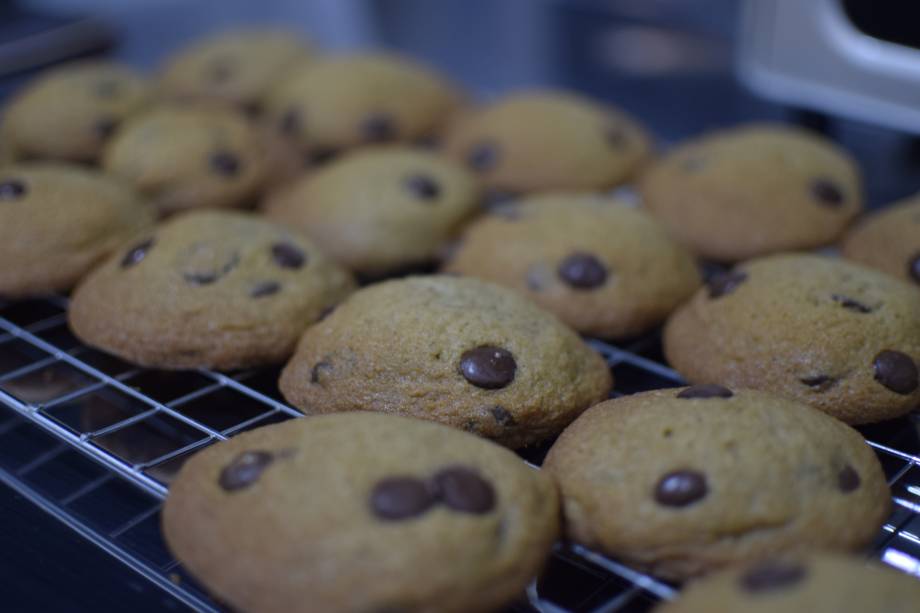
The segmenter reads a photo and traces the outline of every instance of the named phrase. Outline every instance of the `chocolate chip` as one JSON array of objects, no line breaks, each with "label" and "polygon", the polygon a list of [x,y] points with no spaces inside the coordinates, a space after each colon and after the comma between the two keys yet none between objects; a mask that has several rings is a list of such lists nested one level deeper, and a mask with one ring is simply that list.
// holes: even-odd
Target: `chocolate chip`
[{"label": "chocolate chip", "polygon": [[272,462],[274,458],[271,453],[263,451],[246,451],[237,456],[234,460],[221,471],[219,478],[219,484],[224,490],[233,491],[246,488],[256,482],[264,471]]},{"label": "chocolate chip", "polygon": [[440,139],[435,135],[426,135],[418,138],[414,140],[412,144],[416,147],[427,150],[432,150],[437,148],[440,143]]},{"label": "chocolate chip", "polygon": [[373,142],[383,142],[392,140],[397,136],[396,121],[390,114],[379,113],[368,116],[362,123],[360,129],[366,141]]},{"label": "chocolate chip", "polygon": [[331,370],[332,366],[328,361],[323,360],[315,364],[311,370],[311,374],[310,381],[313,384],[319,384],[320,382],[321,372]]},{"label": "chocolate chip", "polygon": [[435,180],[428,176],[424,175],[414,175],[407,178],[404,183],[405,187],[416,197],[421,200],[430,201],[437,199],[441,191],[440,185]]},{"label": "chocolate chip", "polygon": [[708,280],[707,286],[710,299],[715,299],[734,292],[737,287],[746,281],[748,277],[747,273],[740,271],[728,271],[730,272],[721,273],[714,275]]},{"label": "chocolate chip", "polygon": [[890,390],[898,394],[907,395],[915,391],[918,386],[918,370],[913,358],[901,352],[890,350],[883,350],[874,357],[874,379]]},{"label": "chocolate chip", "polygon": [[411,518],[422,514],[435,504],[436,499],[426,483],[419,479],[411,477],[391,477],[382,480],[376,484],[371,494],[370,501],[371,510],[377,517],[387,520],[401,520]]},{"label": "chocolate chip", "polygon": [[[483,206],[492,212],[508,219],[519,219],[520,217],[517,205],[513,201],[517,199],[519,195],[517,192],[496,188],[489,188],[484,192],[482,200]],[[502,215],[502,210],[514,210],[513,214]]]},{"label": "chocolate chip", "polygon": [[266,281],[255,284],[250,291],[250,296],[254,298],[258,298],[273,295],[277,293],[281,290],[281,284],[275,281]]},{"label": "chocolate chip", "polygon": [[462,466],[452,466],[439,471],[433,478],[433,484],[440,498],[447,507],[457,511],[476,514],[483,514],[492,510],[495,505],[495,494],[492,485],[473,470]]},{"label": "chocolate chip", "polygon": [[224,176],[230,177],[238,175],[242,165],[238,156],[230,152],[223,151],[219,151],[212,154],[209,159],[210,166],[216,172]]},{"label": "chocolate chip", "polygon": [[302,128],[302,122],[300,114],[297,110],[292,108],[283,113],[280,119],[279,128],[282,133],[288,136],[295,136],[299,134]]},{"label": "chocolate chip", "polygon": [[262,110],[261,105],[257,102],[250,102],[246,103],[242,103],[240,107],[242,111],[248,118],[255,119],[260,115]]},{"label": "chocolate chip", "polygon": [[679,392],[676,397],[682,399],[695,399],[718,398],[732,398],[733,392],[729,389],[720,385],[714,384],[700,384],[688,387]]},{"label": "chocolate chip", "polygon": [[277,243],[272,246],[271,251],[272,256],[276,264],[282,268],[297,269],[301,268],[306,262],[307,258],[305,253],[298,247],[290,243]]},{"label": "chocolate chip", "polygon": [[112,99],[119,95],[121,88],[121,84],[119,81],[112,79],[106,79],[97,82],[93,89],[94,92],[97,97],[105,99]]},{"label": "chocolate chip", "polygon": [[490,412],[497,423],[501,426],[508,427],[516,425],[515,419],[511,413],[501,406],[496,406],[490,409]]},{"label": "chocolate chip", "polygon": [[119,125],[118,120],[110,117],[105,117],[100,119],[94,124],[93,129],[94,131],[100,138],[105,139],[109,138],[115,132]]},{"label": "chocolate chip", "polygon": [[626,147],[629,141],[627,133],[620,126],[612,126],[605,133],[605,137],[608,144],[615,149],[622,149]]},{"label": "chocolate chip", "polygon": [[27,190],[25,183],[16,179],[11,179],[0,182],[0,200],[14,200],[19,198],[26,194]]},{"label": "chocolate chip", "polygon": [[705,476],[697,471],[687,470],[680,470],[668,474],[662,477],[657,484],[654,493],[655,499],[660,505],[675,507],[683,507],[691,504],[705,497],[708,492],[707,482]]},{"label": "chocolate chip", "polygon": [[591,254],[577,252],[565,258],[559,265],[557,269],[558,276],[569,286],[576,289],[593,289],[605,284],[608,274],[608,270],[598,258]]},{"label": "chocolate chip", "polygon": [[818,391],[825,391],[834,385],[838,380],[834,378],[826,375],[817,375],[809,377],[805,377],[798,379],[801,383]]},{"label": "chocolate chip", "polygon": [[836,209],[844,203],[844,195],[840,187],[835,183],[827,179],[821,178],[813,180],[810,187],[812,195],[822,203]]},{"label": "chocolate chip", "polygon": [[314,166],[324,164],[336,158],[340,153],[339,149],[329,148],[319,148],[313,150],[307,154],[307,161],[310,166]]},{"label": "chocolate chip", "polygon": [[916,253],[908,262],[908,271],[909,275],[915,282],[920,283],[920,253]]},{"label": "chocolate chip", "polygon": [[154,238],[149,238],[139,243],[127,251],[120,263],[122,268],[129,268],[134,266],[141,262],[145,257],[154,244]]},{"label": "chocolate chip", "polygon": [[514,380],[516,372],[516,362],[513,355],[507,350],[492,346],[482,346],[463,352],[460,362],[460,372],[467,381],[478,387],[486,389],[498,389],[507,386]]},{"label": "chocolate chip", "polygon": [[849,297],[837,294],[833,294],[832,299],[844,308],[860,313],[866,314],[867,313],[871,313],[873,309]]},{"label": "chocolate chip", "polygon": [[468,166],[472,169],[478,172],[485,172],[493,169],[497,164],[499,157],[499,150],[497,144],[493,142],[483,142],[475,145],[468,151],[465,158]]},{"label": "chocolate chip", "polygon": [[861,483],[861,479],[858,473],[850,465],[846,465],[838,474],[838,486],[841,491],[845,493],[848,493],[858,489]]},{"label": "chocolate chip", "polygon": [[786,589],[799,583],[806,577],[806,569],[800,564],[788,562],[770,561],[761,564],[745,572],[739,579],[739,583],[742,589],[749,593],[757,593],[774,591],[780,589]]},{"label": "chocolate chip", "polygon": [[218,268],[210,268],[203,270],[191,270],[183,272],[183,278],[189,283],[195,285],[208,285],[212,284],[233,270],[239,263],[239,253],[233,253],[227,261],[223,265]]}]

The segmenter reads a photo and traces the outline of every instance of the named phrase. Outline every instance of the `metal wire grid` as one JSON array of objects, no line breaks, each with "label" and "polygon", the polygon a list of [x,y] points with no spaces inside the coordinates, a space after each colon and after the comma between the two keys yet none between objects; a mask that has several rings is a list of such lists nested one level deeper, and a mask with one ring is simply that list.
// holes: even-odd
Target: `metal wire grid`
[{"label": "metal wire grid", "polygon": [[[187,457],[203,447],[246,430],[301,415],[282,401],[275,386],[277,371],[249,371],[224,374],[203,370],[175,373],[140,369],[80,344],[66,329],[66,299],[49,299],[0,305],[0,403],[13,410],[0,415],[0,479],[95,543],[198,611],[220,610],[170,556],[159,534],[159,509],[169,481]],[[648,611],[657,600],[674,598],[676,588],[581,546],[558,544],[545,575],[527,589],[527,599],[512,607],[514,611],[591,611],[597,613]],[[877,452],[892,486],[895,510],[874,544],[872,556],[920,577],[920,416],[916,415],[864,429],[867,439]],[[656,334],[619,346],[593,340],[589,342],[604,356],[617,377],[617,395],[683,384],[678,374],[664,364]],[[548,447],[523,451],[524,459],[539,466]]]}]

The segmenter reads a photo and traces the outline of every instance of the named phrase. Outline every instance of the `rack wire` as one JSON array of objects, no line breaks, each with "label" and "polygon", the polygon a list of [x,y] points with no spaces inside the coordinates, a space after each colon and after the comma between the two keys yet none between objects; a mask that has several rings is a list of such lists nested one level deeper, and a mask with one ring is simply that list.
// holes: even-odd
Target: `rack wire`
[{"label": "rack wire", "polygon": [[[277,390],[277,370],[250,370],[225,374],[204,370],[171,372],[142,369],[85,346],[69,333],[66,323],[66,298],[54,298],[12,303],[0,302],[0,404],[8,408],[0,411],[0,480],[195,610],[220,612],[221,608],[176,562],[164,545],[159,528],[159,511],[170,481],[187,457],[204,447],[250,429],[302,415],[284,403]],[[589,611],[593,613],[640,613],[677,594],[677,587],[637,571],[582,546],[561,543],[556,546],[546,572],[510,610],[522,612]],[[873,544],[870,555],[920,578],[920,416],[915,412],[905,418],[861,429],[877,453],[892,489],[894,510]],[[657,333],[618,346],[592,339],[590,344],[603,355],[617,379],[615,396],[683,384],[681,377],[664,363]],[[526,461],[539,466],[548,445],[521,452]]]}]

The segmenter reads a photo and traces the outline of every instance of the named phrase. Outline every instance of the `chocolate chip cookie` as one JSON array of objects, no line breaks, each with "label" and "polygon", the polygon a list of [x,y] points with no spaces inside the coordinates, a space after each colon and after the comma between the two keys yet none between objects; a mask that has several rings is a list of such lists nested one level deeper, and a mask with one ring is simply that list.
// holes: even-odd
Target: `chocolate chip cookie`
[{"label": "chocolate chip cookie", "polygon": [[115,63],[80,62],[49,70],[43,73],[17,93],[4,111],[4,127],[2,131],[17,159],[52,159],[82,162],[94,162],[100,156],[106,143],[125,119],[139,111],[150,102],[151,90],[146,80],[129,68]]},{"label": "chocolate chip cookie", "polygon": [[637,122],[623,112],[571,93],[551,91],[529,91],[508,96],[462,116],[452,123],[444,138],[444,148],[447,153],[479,174],[489,188],[502,192],[518,193],[558,189],[591,190],[605,189],[628,181],[647,160],[651,147],[649,137]]},{"label": "chocolate chip cookie", "polygon": [[92,169],[60,163],[36,162],[0,167],[0,295],[15,298],[67,291],[99,261],[134,235],[153,223],[153,210],[139,200],[133,190],[119,181]]},{"label": "chocolate chip cookie", "polygon": [[160,79],[160,89],[165,96],[181,100],[209,100],[228,103],[250,112],[258,112],[265,93],[288,72],[300,64],[309,61],[311,53],[307,44],[297,36],[279,31],[253,29],[224,33],[201,40],[180,51],[164,65]]},{"label": "chocolate chip cookie", "polygon": [[158,226],[117,253],[87,277],[74,293],[69,314],[70,327],[83,342],[144,366],[172,369],[205,367],[226,370],[281,362],[291,354],[302,331],[348,294],[354,285],[349,273],[332,262],[301,234],[246,214],[226,212],[193,212],[175,218]]},{"label": "chocolate chip cookie", "polygon": [[888,273],[911,283],[920,285],[920,194],[896,203],[886,209],[869,216],[852,230],[845,238],[842,245],[842,252],[845,257]]},{"label": "chocolate chip cookie", "polygon": [[536,196],[496,208],[467,228],[458,248],[444,269],[449,271],[493,281],[517,290],[551,311],[579,332],[602,337],[623,337],[639,334],[658,324],[701,284],[696,262],[685,249],[674,242],[657,222],[646,213],[606,197],[560,193]]},{"label": "chocolate chip cookie", "polygon": [[151,110],[128,121],[107,146],[103,162],[106,170],[133,183],[139,191],[149,197],[162,214],[193,208],[237,207],[249,204],[262,184],[265,168],[263,152],[253,129],[242,115],[232,109],[209,106],[182,107],[165,106]]},{"label": "chocolate chip cookie", "polygon": [[268,201],[266,211],[269,217],[300,229],[343,265],[365,274],[376,275],[430,262],[463,222],[479,209],[479,189],[475,177],[463,168],[431,152],[403,147],[381,147],[352,153],[306,176]]},{"label": "chocolate chip cookie", "polygon": [[332,611],[363,613],[370,611],[424,611],[457,612],[496,610],[515,598],[540,569],[558,532],[558,499],[551,481],[507,450],[485,440],[430,422],[362,412],[297,419],[247,432],[201,451],[186,463],[173,484],[163,512],[164,535],[170,547],[185,566],[234,609],[265,612]]},{"label": "chocolate chip cookie", "polygon": [[292,404],[310,413],[373,410],[438,421],[488,437],[513,447],[535,443],[557,433],[587,407],[607,397],[613,379],[603,359],[557,319],[513,291],[477,280],[445,276],[421,276],[385,282],[362,289],[304,334],[296,353],[281,374],[280,390]]},{"label": "chocolate chip cookie", "polygon": [[268,93],[264,106],[269,119],[279,134],[296,144],[308,158],[325,159],[345,149],[369,143],[414,141],[432,135],[459,105],[460,97],[451,84],[430,70],[406,58],[384,54],[361,54],[322,58],[298,68]]},{"label": "chocolate chip cookie", "polygon": [[655,613],[705,613],[742,611],[746,613],[861,613],[874,612],[897,613],[916,613],[920,596],[920,581],[893,569],[861,558],[826,554],[814,554],[807,556],[776,558],[709,577],[691,585],[676,601],[655,609]]},{"label": "chocolate chip cookie", "polygon": [[684,388],[657,390],[607,401],[589,409],[563,432],[548,454],[543,469],[556,479],[562,494],[568,537],[660,576],[679,580],[777,553],[817,549],[856,550],[869,544],[890,511],[890,495],[879,461],[858,432],[827,415],[792,400],[759,391],[732,389],[710,384]]},{"label": "chocolate chip cookie", "polygon": [[861,209],[863,200],[860,176],[854,161],[844,150],[827,140],[806,131],[778,125],[751,125],[714,133],[681,144],[643,174],[640,186],[644,205],[665,224],[673,235],[703,257],[719,261],[736,261],[780,251],[807,249],[829,244],[838,238]]},{"label": "chocolate chip cookie", "polygon": [[920,354],[920,289],[868,268],[837,259],[812,255],[785,254],[756,259],[715,277],[668,320],[664,334],[664,349],[668,360],[688,381],[700,383],[716,382],[733,387],[747,387],[775,392],[809,404],[849,423],[860,424],[898,417],[919,406],[918,364]]}]

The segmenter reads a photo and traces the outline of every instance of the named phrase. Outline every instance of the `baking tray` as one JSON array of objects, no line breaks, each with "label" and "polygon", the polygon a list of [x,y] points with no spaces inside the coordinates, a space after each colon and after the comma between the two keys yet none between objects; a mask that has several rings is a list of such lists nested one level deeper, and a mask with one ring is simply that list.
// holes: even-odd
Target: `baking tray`
[{"label": "baking tray", "polygon": [[[207,370],[172,372],[142,369],[85,346],[70,333],[66,324],[66,297],[0,303],[0,406],[0,472],[0,480],[193,609],[201,611],[223,610],[170,556],[159,531],[159,512],[171,478],[192,452],[252,428],[302,416],[281,399],[276,384],[279,369],[250,370],[223,374]],[[510,611],[588,611],[596,613],[649,611],[657,601],[675,597],[678,587],[634,570],[582,546],[558,543],[544,575],[531,585]],[[920,416],[915,412],[907,417],[860,429],[879,457],[892,489],[894,509],[868,554],[920,578]],[[618,345],[589,338],[589,343],[604,356],[617,378],[615,396],[684,384],[679,375],[664,363],[658,332]],[[549,444],[521,451],[522,457],[537,468],[541,464]]]}]

